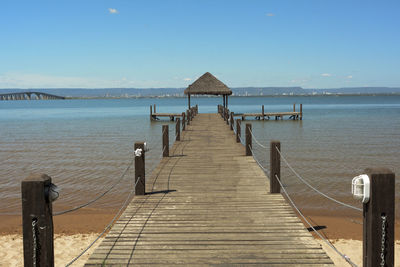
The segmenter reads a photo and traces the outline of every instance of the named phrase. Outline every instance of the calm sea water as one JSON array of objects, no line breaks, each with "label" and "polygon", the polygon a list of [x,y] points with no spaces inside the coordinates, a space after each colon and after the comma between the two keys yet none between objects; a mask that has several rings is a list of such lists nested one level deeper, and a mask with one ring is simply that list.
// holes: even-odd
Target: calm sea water
[{"label": "calm sea water", "polygon": [[[0,101],[0,214],[20,214],[20,182],[31,173],[45,173],[53,177],[53,182],[61,188],[61,197],[54,204],[55,211],[75,206],[91,199],[114,183],[121,175],[132,159],[134,141],[148,141],[151,150],[145,158],[148,172],[160,161],[161,145],[161,125],[170,123],[170,143],[173,143],[174,128],[171,122],[149,122],[149,106],[156,103],[158,112],[181,112],[187,109],[186,98],[159,99],[139,99],[24,101]],[[290,111],[295,103],[303,103],[304,121],[251,121],[254,133],[260,143],[267,146],[272,139],[280,139],[282,152],[296,171],[320,190],[344,202],[360,206],[351,196],[350,189],[351,179],[369,167],[387,167],[400,175],[400,96],[317,96],[313,97],[233,97],[229,99],[230,110],[236,112],[258,112],[265,104],[265,112]],[[282,161],[282,180],[300,208],[310,213],[348,215],[357,215],[357,213],[323,199],[300,182]],[[133,170],[129,170],[125,180],[105,197],[90,207],[96,210],[111,210],[119,207],[132,186]],[[216,106],[221,103],[221,98],[192,98],[192,104],[198,104],[200,113],[216,112]],[[256,157],[268,167],[270,152],[253,142]],[[400,188],[397,181],[396,192]],[[399,204],[399,194],[395,198]]]}]

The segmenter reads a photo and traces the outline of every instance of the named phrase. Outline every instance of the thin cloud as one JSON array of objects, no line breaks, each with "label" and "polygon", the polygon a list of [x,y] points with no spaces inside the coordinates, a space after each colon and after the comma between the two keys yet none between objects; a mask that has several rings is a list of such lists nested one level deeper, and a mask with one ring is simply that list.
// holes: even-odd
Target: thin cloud
[{"label": "thin cloud", "polygon": [[345,78],[350,79],[354,78],[353,77],[352,75],[349,75]]},{"label": "thin cloud", "polygon": [[112,14],[118,14],[119,13],[117,9],[112,8],[108,8],[109,13]]},{"label": "thin cloud", "polygon": [[333,75],[329,73],[324,73],[320,75],[323,77],[330,77]]},{"label": "thin cloud", "polygon": [[273,13],[267,13],[266,16],[271,17],[275,16],[275,14]]},{"label": "thin cloud", "polygon": [[182,80],[187,81],[191,81],[193,79],[189,78],[185,78]]}]

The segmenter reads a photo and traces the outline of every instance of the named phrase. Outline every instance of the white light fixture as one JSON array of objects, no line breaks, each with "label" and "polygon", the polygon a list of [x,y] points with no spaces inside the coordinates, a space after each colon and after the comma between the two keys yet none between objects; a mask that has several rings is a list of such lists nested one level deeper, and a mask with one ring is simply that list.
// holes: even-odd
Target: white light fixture
[{"label": "white light fixture", "polygon": [[363,201],[361,202],[366,204],[369,200],[370,196],[370,180],[368,175],[364,174],[357,176],[352,179],[352,194],[355,199]]}]

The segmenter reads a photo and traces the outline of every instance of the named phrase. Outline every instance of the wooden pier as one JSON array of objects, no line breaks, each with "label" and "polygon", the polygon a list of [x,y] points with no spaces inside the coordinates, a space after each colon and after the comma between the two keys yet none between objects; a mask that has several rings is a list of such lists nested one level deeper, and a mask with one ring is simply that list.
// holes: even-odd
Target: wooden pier
[{"label": "wooden pier", "polygon": [[111,266],[184,265],[188,266],[209,265],[233,265],[296,266],[333,266],[333,263],[298,218],[281,194],[269,194],[269,180],[252,157],[245,156],[245,147],[236,141],[236,137],[218,114],[198,114],[170,149],[169,157],[164,157],[154,171],[146,177],[146,195],[134,197],[132,201],[100,245],[90,257],[85,266]]},{"label": "wooden pier", "polygon": [[265,112],[264,107],[264,105],[262,105],[262,109],[260,113],[234,113],[233,116],[239,117],[243,120],[244,120],[248,117],[253,117],[258,120],[269,120],[273,118],[276,120],[283,120],[285,116],[286,117],[293,120],[302,120],[303,117],[302,104],[300,104],[300,109],[297,113],[295,104],[293,104],[293,111],[287,112]]},{"label": "wooden pier", "polygon": [[[172,121],[174,121],[177,117],[181,118],[186,115],[183,114],[185,113],[157,113],[156,110],[156,106],[154,103],[154,106],[151,106],[150,104],[150,119],[151,121],[155,121],[159,120],[160,117],[167,117]],[[196,104],[196,106],[192,108],[194,108],[197,110],[198,110],[198,106]]]}]

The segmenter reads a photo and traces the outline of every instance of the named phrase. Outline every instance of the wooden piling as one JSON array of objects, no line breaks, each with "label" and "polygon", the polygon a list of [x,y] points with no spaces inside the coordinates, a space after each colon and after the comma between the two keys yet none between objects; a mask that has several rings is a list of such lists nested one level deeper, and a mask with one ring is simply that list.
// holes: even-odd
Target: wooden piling
[{"label": "wooden piling", "polygon": [[230,129],[233,130],[234,128],[234,114],[232,111],[230,114]]},{"label": "wooden piling", "polygon": [[302,104],[300,104],[300,120],[302,120],[303,115],[302,108]]},{"label": "wooden piling", "polygon": [[150,105],[150,121],[154,120],[153,119],[153,117],[152,112],[153,114],[152,109],[152,105]]},{"label": "wooden piling", "polygon": [[190,111],[188,110],[186,111],[186,115],[187,121],[186,119],[187,125],[190,125]]},{"label": "wooden piling", "polygon": [[185,129],[185,112],[182,112],[182,131],[186,130]]},{"label": "wooden piling", "polygon": [[394,266],[394,228],[395,216],[394,212],[395,206],[395,174],[387,168],[375,168],[373,169],[366,169],[365,172],[369,177],[370,181],[370,198],[368,203],[363,204],[363,267],[376,266]]},{"label": "wooden piling", "polygon": [[246,156],[252,156],[252,150],[251,152],[252,146],[252,138],[251,133],[252,125],[249,123],[247,123],[246,126],[246,131],[245,129],[246,137]]},{"label": "wooden piling", "polygon": [[265,114],[264,109],[264,105],[262,105],[262,120],[265,120]]},{"label": "wooden piling", "polygon": [[177,118],[176,121],[176,130],[175,128],[176,132],[175,130],[176,134],[176,141],[180,141],[180,118]]},{"label": "wooden piling", "polygon": [[[162,128],[162,134],[163,152],[163,157],[169,157],[169,126],[167,125],[163,125]],[[189,120],[188,121],[189,123]]]},{"label": "wooden piling", "polygon": [[270,193],[280,193],[280,185],[278,181],[276,179],[276,175],[280,180],[280,155],[278,151],[282,151],[280,149],[280,141],[271,141],[270,144]]},{"label": "wooden piling", "polygon": [[156,104],[154,104],[154,113],[156,113]]},{"label": "wooden piling", "polygon": [[239,143],[241,142],[241,121],[240,119],[236,119],[236,142]]},{"label": "wooden piling", "polygon": [[135,195],[145,195],[145,153],[144,142],[135,142],[134,146],[134,150],[141,149],[141,156],[135,156],[135,185],[136,183],[135,190]]},{"label": "wooden piling", "polygon": [[24,267],[39,266],[54,266],[54,245],[53,236],[54,238],[52,211],[52,202],[49,196],[49,191],[51,183],[51,177],[44,174],[42,175],[32,175],[21,182],[22,204],[22,216],[23,238]]},{"label": "wooden piling", "polygon": [[295,112],[296,108],[295,109],[296,105],[294,102],[293,107],[293,112]]}]

